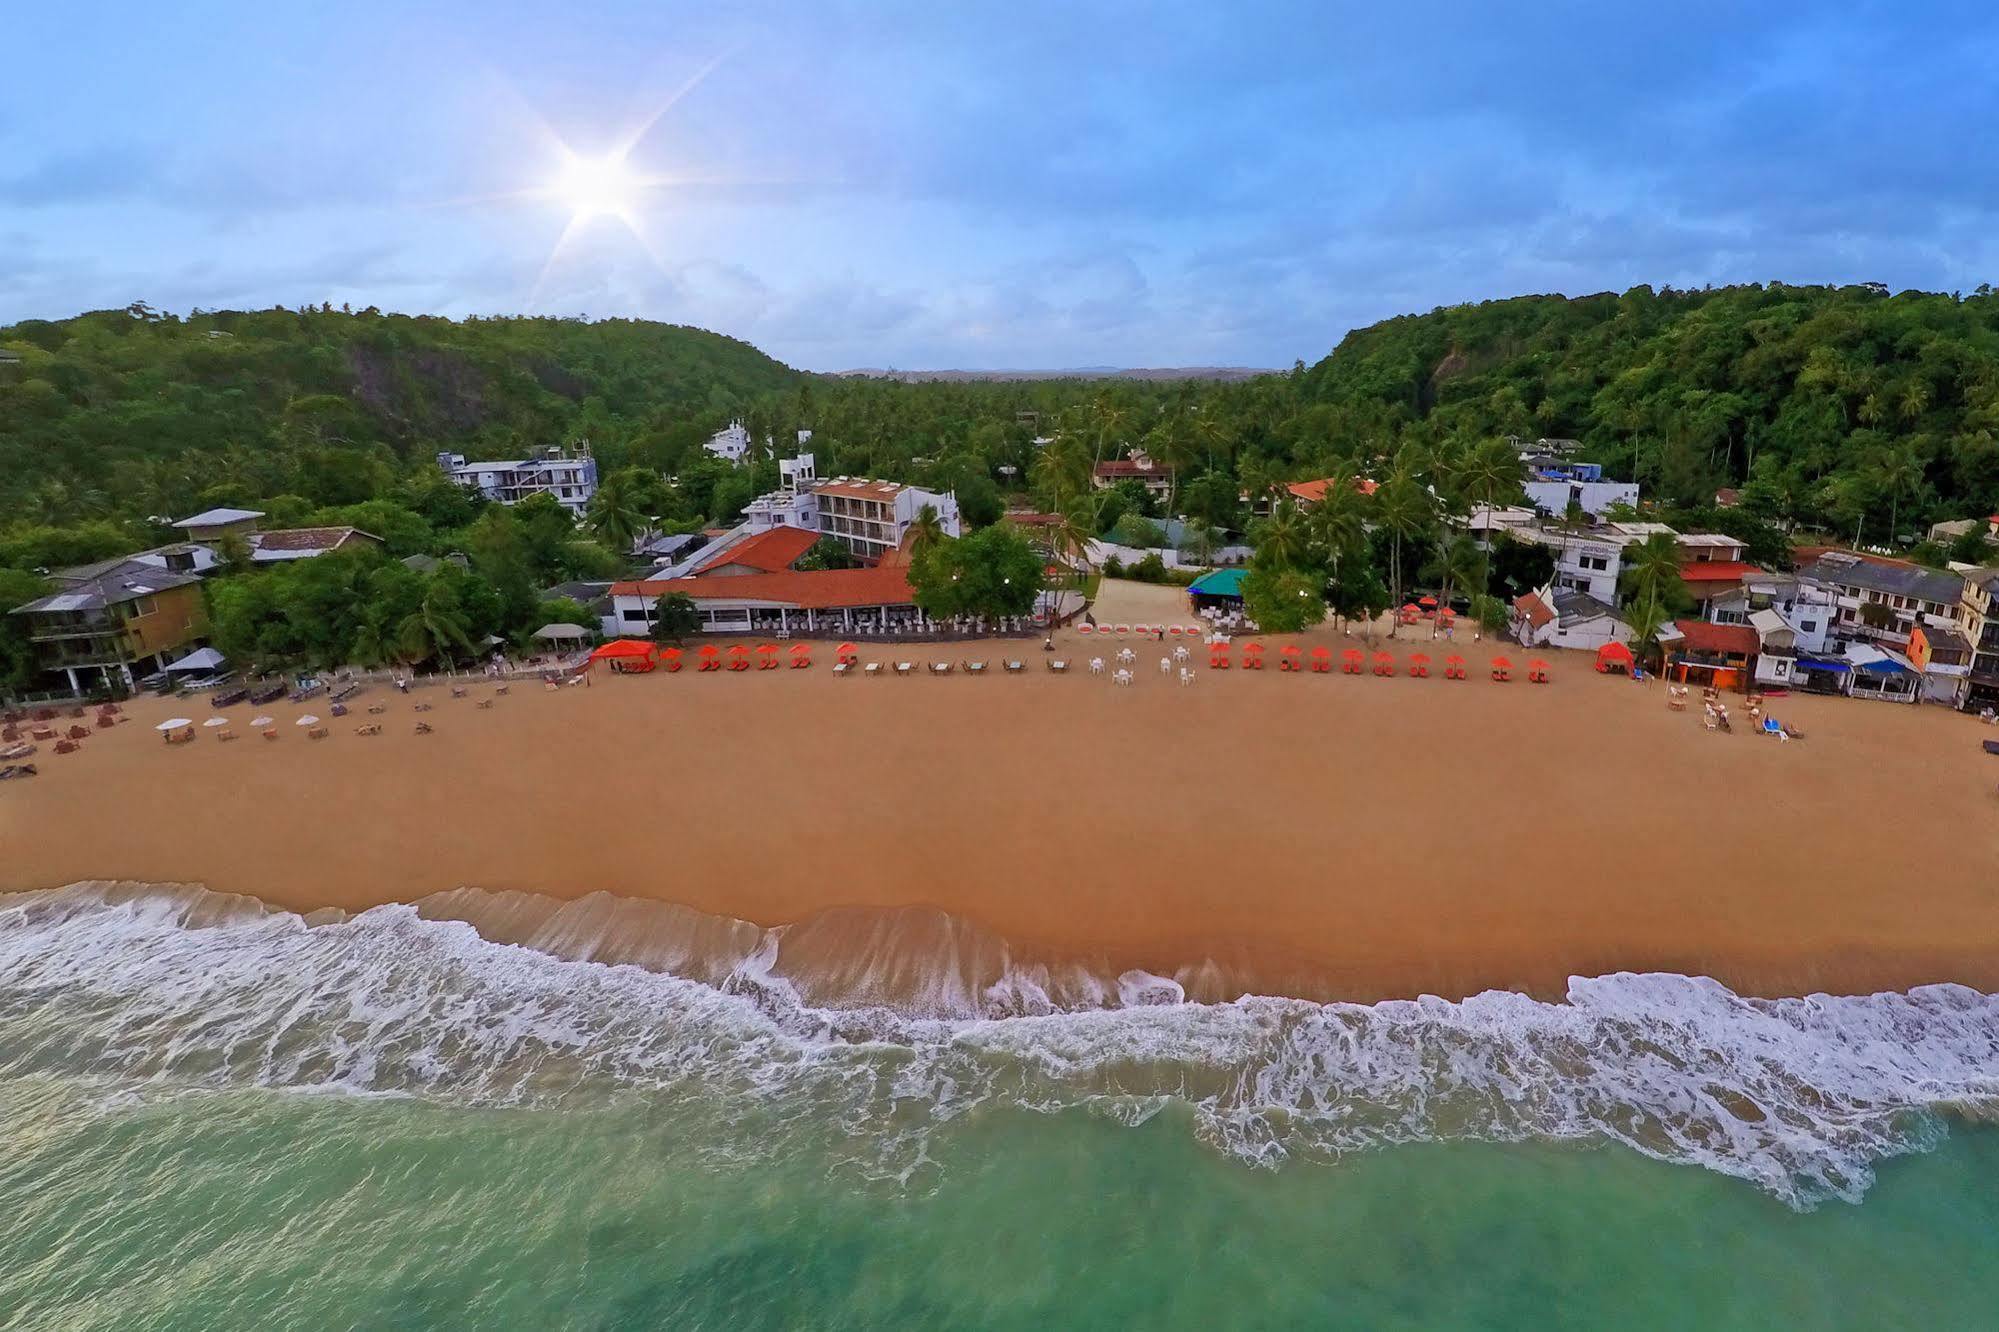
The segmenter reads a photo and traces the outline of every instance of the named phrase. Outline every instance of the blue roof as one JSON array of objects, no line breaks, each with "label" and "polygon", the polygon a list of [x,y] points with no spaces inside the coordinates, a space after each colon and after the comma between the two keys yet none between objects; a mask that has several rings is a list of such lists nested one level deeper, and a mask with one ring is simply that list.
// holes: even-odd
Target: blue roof
[{"label": "blue roof", "polygon": [[1229,569],[1215,570],[1203,575],[1190,585],[1189,590],[1191,594],[1241,598],[1241,584],[1247,572],[1241,568]]}]

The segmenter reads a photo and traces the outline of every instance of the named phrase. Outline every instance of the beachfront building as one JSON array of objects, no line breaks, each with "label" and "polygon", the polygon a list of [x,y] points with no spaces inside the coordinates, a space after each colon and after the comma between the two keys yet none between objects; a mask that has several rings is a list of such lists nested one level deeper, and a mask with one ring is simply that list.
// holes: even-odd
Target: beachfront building
[{"label": "beachfront building", "polygon": [[1577,532],[1537,524],[1530,526],[1511,526],[1500,529],[1517,541],[1547,548],[1553,555],[1555,565],[1552,588],[1585,593],[1600,602],[1614,606],[1618,599],[1618,584],[1622,566],[1622,548],[1631,538],[1611,527]]},{"label": "beachfront building", "polygon": [[1918,622],[1933,630],[1956,628],[1964,592],[1964,576],[1901,561],[1830,549],[1798,572],[1801,581],[1832,593],[1838,607],[1834,631],[1840,639],[1870,641],[1899,651],[1907,648],[1910,632]]},{"label": "beachfront building", "polygon": [[1658,638],[1670,673],[1718,688],[1733,688],[1751,679],[1761,644],[1756,630],[1750,626],[1720,625],[1701,620],[1681,619],[1661,631]]},{"label": "beachfront building", "polygon": [[581,517],[596,492],[598,480],[596,463],[585,443],[572,448],[546,447],[521,460],[468,462],[463,454],[447,452],[436,454],[439,467],[451,480],[497,504],[514,505],[535,494],[550,494],[575,516]]},{"label": "beachfront building", "polygon": [[1524,646],[1561,648],[1593,651],[1611,642],[1630,642],[1631,631],[1612,606],[1584,592],[1551,584],[1514,599],[1512,621],[1514,637]]},{"label": "beachfront building", "polygon": [[838,540],[863,561],[876,562],[902,545],[911,527],[926,507],[934,512],[941,533],[954,538],[964,533],[956,495],[888,481],[846,477],[819,480],[810,452],[780,462],[780,488],[753,501],[744,509],[744,530],[751,536],[777,528],[802,530]]},{"label": "beachfront building", "polygon": [[1798,653],[1815,656],[1828,652],[1838,608],[1835,595],[1822,587],[1806,583],[1794,575],[1774,573],[1757,569],[1744,576],[1732,589],[1715,595],[1707,601],[1705,618],[1720,624],[1749,625],[1757,622],[1753,617],[1765,613],[1776,614],[1789,636],[1788,643]]},{"label": "beachfront building", "polygon": [[1092,476],[1092,487],[1099,490],[1109,489],[1127,480],[1138,482],[1155,501],[1164,502],[1170,497],[1174,483],[1174,468],[1153,459],[1142,450],[1133,450],[1128,457],[1103,461],[1096,464]]},{"label": "beachfront building", "polygon": [[855,570],[798,570],[793,566],[820,538],[812,530],[780,526],[755,533],[705,556],[682,574],[615,583],[609,590],[616,631],[632,635],[651,633],[658,599],[669,594],[685,595],[696,604],[704,633],[837,634],[912,632],[927,628],[928,621],[915,606],[904,563],[898,560]]},{"label": "beachfront building", "polygon": [[56,571],[48,576],[56,590],[9,613],[23,621],[41,671],[65,676],[73,693],[101,689],[117,694],[130,693],[137,677],[156,672],[202,640],[208,626],[198,571],[171,569],[157,550]]},{"label": "beachfront building", "polygon": [[1973,712],[1999,708],[1999,566],[1973,570],[1965,575],[1959,610],[1959,633],[1971,647],[1973,655],[1960,707]]}]

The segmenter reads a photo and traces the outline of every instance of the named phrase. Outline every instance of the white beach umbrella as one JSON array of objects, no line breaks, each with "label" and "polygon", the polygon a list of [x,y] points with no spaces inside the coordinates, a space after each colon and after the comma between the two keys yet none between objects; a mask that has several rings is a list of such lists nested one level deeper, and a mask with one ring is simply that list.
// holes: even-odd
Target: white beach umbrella
[{"label": "white beach umbrella", "polygon": [[184,718],[171,718],[157,725],[155,729],[162,732],[191,727],[193,723],[192,719]]},{"label": "white beach umbrella", "polygon": [[206,720],[203,724],[205,728],[211,728],[224,727],[230,725],[230,719],[222,716],[218,716]]},{"label": "white beach umbrella", "polygon": [[255,718],[249,723],[252,728],[263,728],[274,724],[274,718],[267,716],[260,716]]},{"label": "white beach umbrella", "polygon": [[308,714],[297,719],[295,725],[302,727],[312,726],[318,723],[319,719],[314,715]]}]

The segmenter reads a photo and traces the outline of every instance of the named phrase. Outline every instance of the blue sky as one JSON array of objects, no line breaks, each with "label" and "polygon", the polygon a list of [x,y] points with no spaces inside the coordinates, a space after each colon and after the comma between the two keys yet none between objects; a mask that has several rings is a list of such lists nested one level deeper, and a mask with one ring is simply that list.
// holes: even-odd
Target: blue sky
[{"label": "blue sky", "polygon": [[[143,301],[171,310],[334,301],[416,312],[629,315],[715,327],[807,369],[1213,364],[1281,366],[1322,356],[1351,327],[1410,310],[1511,294],[1775,279],[1966,289],[1999,276],[1999,6],[1948,3],[1390,4],[814,3],[346,3],[26,6],[4,19],[7,76],[0,80],[0,323]],[[570,151],[605,154],[649,121],[627,162],[662,183],[640,195],[633,228],[609,216],[569,229],[572,209],[544,192]]]}]

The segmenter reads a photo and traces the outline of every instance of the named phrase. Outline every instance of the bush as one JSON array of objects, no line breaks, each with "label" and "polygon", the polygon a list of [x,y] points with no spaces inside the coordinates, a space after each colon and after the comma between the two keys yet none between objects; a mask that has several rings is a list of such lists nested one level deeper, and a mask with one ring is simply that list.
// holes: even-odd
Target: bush
[{"label": "bush", "polygon": [[1168,572],[1161,556],[1156,551],[1148,554],[1131,567],[1129,576],[1137,581],[1152,584],[1159,584],[1168,581]]},{"label": "bush", "polygon": [[1113,578],[1124,577],[1125,569],[1120,557],[1111,554],[1104,563],[1101,572],[1104,577]]}]

